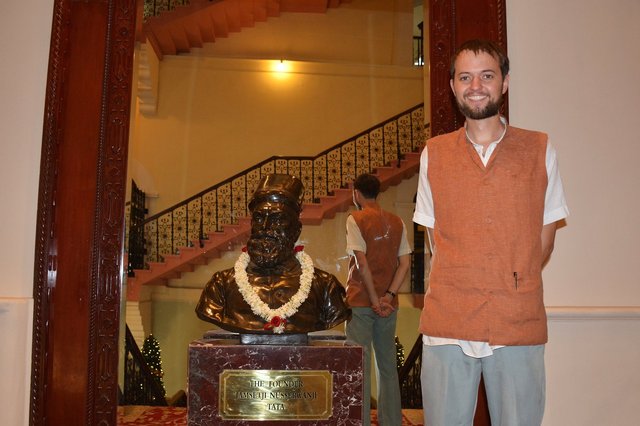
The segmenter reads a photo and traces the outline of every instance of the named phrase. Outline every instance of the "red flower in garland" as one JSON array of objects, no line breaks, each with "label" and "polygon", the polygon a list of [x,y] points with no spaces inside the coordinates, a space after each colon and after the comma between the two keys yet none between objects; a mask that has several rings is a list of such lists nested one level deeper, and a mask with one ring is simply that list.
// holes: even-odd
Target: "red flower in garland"
[{"label": "red flower in garland", "polygon": [[283,330],[285,325],[286,325],[287,321],[286,319],[279,316],[273,316],[271,320],[264,325],[264,330],[280,329]]},{"label": "red flower in garland", "polygon": [[296,253],[300,252],[304,250],[304,246],[302,245],[298,245],[294,247],[294,252]]}]

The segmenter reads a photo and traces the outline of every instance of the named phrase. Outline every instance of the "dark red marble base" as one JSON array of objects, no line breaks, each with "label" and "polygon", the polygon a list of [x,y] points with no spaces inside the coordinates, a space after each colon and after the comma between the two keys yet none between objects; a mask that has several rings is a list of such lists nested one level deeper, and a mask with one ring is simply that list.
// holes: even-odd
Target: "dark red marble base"
[{"label": "dark red marble base", "polygon": [[[188,426],[233,425],[287,426],[292,425],[362,425],[363,371],[363,347],[344,340],[311,340],[308,345],[299,346],[252,345],[240,344],[238,340],[228,339],[195,340],[189,345]],[[220,415],[219,397],[220,385],[220,375],[226,370],[304,370],[329,371],[332,377],[332,411],[329,419],[317,420],[285,420],[223,419]]]}]

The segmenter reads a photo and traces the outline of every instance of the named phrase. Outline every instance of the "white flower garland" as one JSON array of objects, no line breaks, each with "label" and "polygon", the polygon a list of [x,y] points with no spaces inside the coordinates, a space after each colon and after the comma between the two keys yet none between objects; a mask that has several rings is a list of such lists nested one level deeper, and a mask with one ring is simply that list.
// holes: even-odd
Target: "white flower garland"
[{"label": "white flower garland", "polygon": [[288,302],[276,309],[272,309],[265,303],[261,300],[256,291],[249,283],[246,270],[250,260],[249,254],[245,252],[241,253],[234,267],[235,274],[234,276],[240,292],[247,303],[251,308],[252,312],[266,321],[265,329],[273,328],[273,332],[279,334],[283,333],[287,318],[295,314],[300,306],[307,298],[309,294],[314,274],[314,268],[312,258],[302,251],[298,251],[295,256],[301,266],[302,272],[300,278],[300,286],[297,292]]}]

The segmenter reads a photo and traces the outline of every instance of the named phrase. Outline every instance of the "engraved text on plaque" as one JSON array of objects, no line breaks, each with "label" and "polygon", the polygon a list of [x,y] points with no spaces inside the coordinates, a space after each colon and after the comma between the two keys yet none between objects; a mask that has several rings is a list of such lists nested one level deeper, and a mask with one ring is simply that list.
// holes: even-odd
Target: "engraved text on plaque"
[{"label": "engraved text on plaque", "polygon": [[220,373],[219,414],[224,419],[285,420],[327,420],[332,414],[332,372],[321,370],[225,370]]}]

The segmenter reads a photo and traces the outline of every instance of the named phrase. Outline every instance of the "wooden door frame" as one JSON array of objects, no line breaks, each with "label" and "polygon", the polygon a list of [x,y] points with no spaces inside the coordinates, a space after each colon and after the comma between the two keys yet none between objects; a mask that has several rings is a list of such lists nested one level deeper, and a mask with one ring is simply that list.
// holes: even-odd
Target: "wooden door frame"
[{"label": "wooden door frame", "polygon": [[[134,38],[140,3],[135,0],[54,0],[54,9],[46,92],[36,231],[34,275],[34,304],[30,404],[30,425],[115,425],[118,399],[118,357],[120,300],[123,271],[123,230]],[[432,134],[438,134],[453,130],[461,124],[449,92],[449,62],[456,45],[468,37],[492,38],[506,47],[506,25],[505,0],[430,0],[430,39]]]}]

